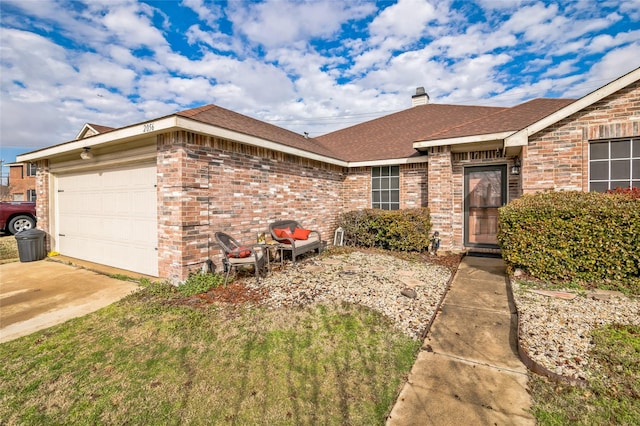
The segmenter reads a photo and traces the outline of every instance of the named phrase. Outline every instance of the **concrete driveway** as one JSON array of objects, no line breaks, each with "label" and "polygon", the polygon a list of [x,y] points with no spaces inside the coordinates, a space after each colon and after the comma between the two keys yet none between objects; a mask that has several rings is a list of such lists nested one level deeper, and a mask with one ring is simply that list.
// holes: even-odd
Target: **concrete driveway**
[{"label": "concrete driveway", "polygon": [[16,262],[0,265],[0,343],[8,341],[64,322],[70,319],[88,314],[108,305],[137,290],[139,286],[135,283],[119,280],[85,269],[49,260],[31,262]]}]

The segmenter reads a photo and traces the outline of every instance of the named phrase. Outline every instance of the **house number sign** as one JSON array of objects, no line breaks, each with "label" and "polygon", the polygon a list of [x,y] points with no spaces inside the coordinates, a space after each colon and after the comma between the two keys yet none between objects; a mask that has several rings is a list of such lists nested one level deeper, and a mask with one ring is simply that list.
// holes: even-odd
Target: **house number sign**
[{"label": "house number sign", "polygon": [[143,133],[150,132],[154,131],[154,123],[146,123],[148,124],[143,124]]}]

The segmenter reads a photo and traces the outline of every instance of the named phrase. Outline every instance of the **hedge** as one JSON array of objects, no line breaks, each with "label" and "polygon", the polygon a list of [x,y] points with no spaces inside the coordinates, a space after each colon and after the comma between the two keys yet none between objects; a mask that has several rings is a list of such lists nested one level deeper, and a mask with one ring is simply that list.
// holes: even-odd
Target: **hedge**
[{"label": "hedge", "polygon": [[637,286],[640,281],[640,199],[629,193],[601,194],[603,193],[570,191],[566,192],[548,192],[524,196],[499,209],[499,226],[498,239],[504,259],[510,269],[520,268],[541,279],[556,279],[587,282],[602,282],[623,281]]},{"label": "hedge", "polygon": [[430,211],[426,208],[418,208],[416,209],[392,210],[369,209],[350,211],[340,215],[338,219],[338,225],[344,229],[345,245],[370,248],[375,247],[399,251],[416,251],[420,252],[427,251],[430,243],[430,233],[432,225],[430,218]]}]

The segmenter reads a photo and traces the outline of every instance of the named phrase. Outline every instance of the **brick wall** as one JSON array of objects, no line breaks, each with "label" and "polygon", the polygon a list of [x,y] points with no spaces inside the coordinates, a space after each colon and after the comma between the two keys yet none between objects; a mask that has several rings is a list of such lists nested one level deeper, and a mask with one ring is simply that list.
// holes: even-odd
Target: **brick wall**
[{"label": "brick wall", "polygon": [[27,176],[27,164],[18,165],[10,166],[9,175],[9,191],[11,200],[16,200],[15,195],[20,195],[21,197],[20,201],[30,201],[27,197],[27,191],[30,190],[36,189],[36,176]]},{"label": "brick wall", "polygon": [[400,169],[401,177],[400,181],[401,189],[400,194],[401,208],[413,208],[426,207],[428,204],[428,185],[427,180],[428,173],[427,162],[416,163],[401,165]]},{"label": "brick wall", "polygon": [[454,247],[454,239],[452,222],[456,219],[452,215],[454,211],[453,197],[454,191],[452,169],[452,158],[450,146],[429,148],[428,179],[429,206],[434,231],[438,231],[440,235],[442,249],[450,249]]},{"label": "brick wall", "polygon": [[37,169],[35,179],[37,228],[45,231],[47,234],[45,241],[47,251],[52,251],[52,242],[50,224],[50,197],[54,196],[50,192],[49,181],[50,183],[49,160],[41,160],[36,163]]},{"label": "brick wall", "polygon": [[159,275],[177,281],[184,280],[190,271],[198,270],[209,257],[221,269],[221,254],[215,245],[214,232],[225,231],[241,242],[254,242],[258,232],[268,232],[268,223],[282,219],[295,219],[308,229],[318,230],[325,240],[332,241],[336,217],[342,209],[343,182],[345,175],[343,168],[297,157],[291,155],[211,137],[181,131],[164,134],[158,137]]},{"label": "brick wall", "polygon": [[[640,136],[640,123],[636,120],[640,119],[640,83],[635,83],[607,97],[585,109],[530,137],[528,146],[524,147],[522,165],[523,193],[531,193],[547,190],[588,190],[588,158],[589,140]],[[635,116],[635,120],[629,119]]]}]

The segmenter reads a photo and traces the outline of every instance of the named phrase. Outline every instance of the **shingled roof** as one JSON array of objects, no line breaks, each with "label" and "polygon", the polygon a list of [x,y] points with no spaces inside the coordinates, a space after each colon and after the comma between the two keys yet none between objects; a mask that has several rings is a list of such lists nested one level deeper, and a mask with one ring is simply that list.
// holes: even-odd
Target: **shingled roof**
[{"label": "shingled roof", "polygon": [[427,104],[412,107],[408,109],[315,138],[336,152],[343,159],[349,161],[372,161],[376,160],[406,158],[419,155],[412,145],[416,141],[427,135],[438,133],[455,127],[466,122],[473,122],[506,109],[499,107],[465,106],[438,104]]},{"label": "shingled roof", "polygon": [[471,121],[465,122],[450,128],[424,135],[418,139],[424,141],[468,136],[489,134],[510,131],[518,131],[566,106],[575,101],[574,99],[545,99],[541,98],[532,100],[516,106],[498,111],[493,114]]},{"label": "shingled roof", "polygon": [[321,136],[317,139],[348,161],[373,161],[377,160],[407,158],[419,155],[413,147],[414,142],[496,133],[510,131],[517,131],[573,102],[573,99],[536,99],[510,108],[437,104],[429,104],[416,106],[403,111]]},{"label": "shingled roof", "polygon": [[252,136],[280,144],[336,159],[340,159],[338,155],[326,146],[314,138],[308,138],[303,135],[282,128],[212,104],[176,113],[175,115],[191,119],[225,129]]}]

